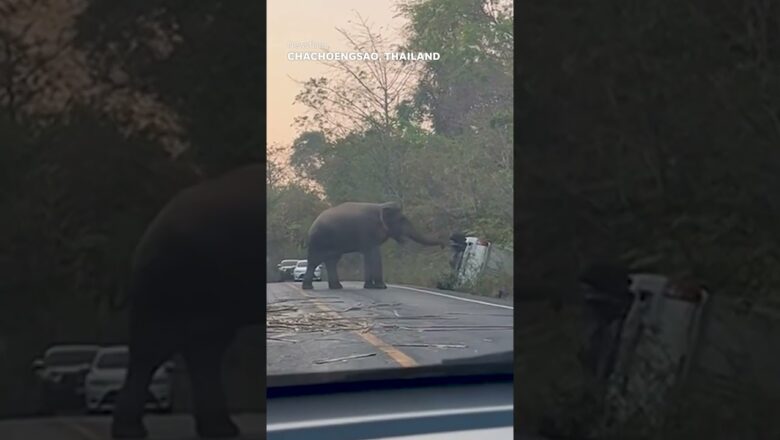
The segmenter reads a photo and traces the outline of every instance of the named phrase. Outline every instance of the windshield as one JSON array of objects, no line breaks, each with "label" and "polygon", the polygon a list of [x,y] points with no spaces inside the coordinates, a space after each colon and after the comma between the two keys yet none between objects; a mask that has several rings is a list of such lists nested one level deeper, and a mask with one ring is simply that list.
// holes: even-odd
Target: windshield
[{"label": "windshield", "polygon": [[[266,286],[267,375],[342,371],[370,371],[388,368],[399,374],[403,369],[441,365],[446,361],[513,352],[513,308],[513,217],[512,112],[513,79],[511,41],[513,14],[510,2],[489,2],[491,20],[482,24],[472,10],[451,11],[461,30],[482,29],[485,33],[468,38],[491,43],[474,45],[454,36],[446,56],[474,51],[475,66],[467,59],[448,60],[476,81],[459,83],[434,60],[397,53],[397,47],[426,47],[435,52],[439,41],[433,33],[380,38],[372,30],[351,24],[348,18],[332,24],[344,27],[344,49],[353,53],[376,52],[378,59],[322,61],[295,58],[312,55],[310,50],[269,33],[269,69],[286,78],[294,67],[317,79],[315,65],[330,65],[329,76],[296,86],[293,102],[279,100],[278,108],[295,113],[295,135],[268,150],[272,169],[279,169],[279,179],[269,183],[267,213],[268,251],[271,258],[283,259],[291,255],[305,256],[288,276],[275,270]],[[411,29],[423,29],[439,9],[427,0],[401,14]],[[462,243],[469,236],[495,245],[455,256],[453,242]],[[458,94],[423,104],[414,96],[430,96],[431,88]],[[293,9],[278,2],[268,8],[284,16]],[[388,95],[398,104],[383,107]],[[457,107],[455,120],[445,109]],[[281,85],[269,82],[270,92]]]},{"label": "windshield", "polygon": [[122,369],[127,367],[128,360],[129,354],[125,351],[120,352],[115,352],[105,353],[100,356],[97,362],[97,367],[103,369]]},{"label": "windshield", "polygon": [[297,260],[284,260],[280,263],[282,266],[286,266],[295,265],[297,262]]},{"label": "windshield", "polygon": [[56,351],[47,355],[44,362],[48,366],[65,366],[91,363],[97,350],[81,350],[79,351]]}]

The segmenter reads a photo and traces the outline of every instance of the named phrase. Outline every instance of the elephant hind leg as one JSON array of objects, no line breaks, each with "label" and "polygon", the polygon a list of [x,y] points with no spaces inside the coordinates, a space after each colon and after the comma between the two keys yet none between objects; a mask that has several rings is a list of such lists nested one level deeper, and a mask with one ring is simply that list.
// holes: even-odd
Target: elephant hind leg
[{"label": "elephant hind leg", "polygon": [[111,429],[113,438],[144,438],[148,435],[142,420],[149,385],[156,369],[175,352],[175,341],[170,334],[169,329],[157,328],[163,326],[157,326],[144,323],[144,329],[131,329],[131,338],[129,344],[129,353],[128,372],[123,386],[117,400],[117,406],[114,412]]},{"label": "elephant hind leg", "polygon": [[305,273],[303,277],[303,280],[301,288],[307,290],[313,289],[313,285],[312,283],[315,269],[324,261],[323,257],[317,253],[315,253],[310,251],[307,258],[307,268]]},{"label": "elephant hind leg", "polygon": [[222,381],[222,364],[225,352],[233,339],[235,332],[231,330],[215,332],[211,331],[203,337],[196,338],[182,351],[190,376],[196,428],[198,435],[203,438],[231,438],[239,435],[239,429],[230,418]]},{"label": "elephant hind leg", "polygon": [[364,259],[364,272],[365,279],[364,288],[369,289],[384,289],[387,287],[383,280],[383,273],[381,257],[381,252],[379,246],[377,246],[363,253]]},{"label": "elephant hind leg", "polygon": [[330,257],[325,260],[325,262],[327,273],[329,289],[342,289],[343,287],[340,281],[337,270],[338,262],[341,256],[337,256],[333,257]]}]

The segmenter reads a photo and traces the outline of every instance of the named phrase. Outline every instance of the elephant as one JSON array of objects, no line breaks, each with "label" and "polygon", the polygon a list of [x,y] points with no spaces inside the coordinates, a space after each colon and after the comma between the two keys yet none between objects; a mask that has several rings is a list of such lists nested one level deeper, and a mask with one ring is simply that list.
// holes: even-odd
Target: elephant
[{"label": "elephant", "polygon": [[248,165],[183,190],[171,199],[150,223],[134,251],[127,292],[129,304],[129,357],[128,372],[118,397],[111,430],[114,438],[144,438],[148,434],[143,422],[143,411],[151,376],[161,364],[175,354],[180,354],[186,363],[190,378],[196,432],[201,438],[234,437],[240,433],[229,415],[221,377],[224,354],[239,330],[247,326],[264,324],[266,272],[265,229],[266,208],[264,198],[265,170],[263,165]]},{"label": "elephant", "polygon": [[383,276],[380,246],[390,238],[402,244],[407,237],[420,244],[428,246],[439,246],[443,248],[449,244],[449,240],[428,237],[418,232],[411,222],[402,212],[401,206],[396,202],[378,203],[346,202],[323,211],[314,221],[308,232],[308,257],[307,269],[302,282],[302,289],[313,289],[312,280],[316,267],[324,262],[326,266],[329,289],[342,289],[337,270],[337,264],[343,254],[357,252],[362,253],[364,262],[365,289],[386,289]]}]

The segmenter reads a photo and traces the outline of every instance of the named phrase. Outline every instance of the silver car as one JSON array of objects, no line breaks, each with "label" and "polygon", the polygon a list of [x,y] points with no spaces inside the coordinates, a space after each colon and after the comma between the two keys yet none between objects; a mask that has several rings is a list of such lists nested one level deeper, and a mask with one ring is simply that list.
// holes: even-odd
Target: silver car
[{"label": "silver car", "polygon": [[285,259],[280,262],[277,266],[279,276],[279,280],[282,282],[293,278],[293,271],[296,265],[299,260],[295,259]]},{"label": "silver car", "polygon": [[[126,346],[105,347],[97,353],[85,380],[85,401],[88,412],[112,411],[114,407],[118,393],[122,387],[127,371],[129,352]],[[154,374],[150,385],[146,404],[146,408],[168,413],[172,408],[172,382],[170,373],[173,365],[171,362],[165,362]]]},{"label": "silver car", "polygon": [[[299,260],[293,270],[293,276],[295,281],[302,281],[307,269],[307,260]],[[322,265],[320,265],[314,270],[313,279],[315,281],[322,281],[321,272]]]}]

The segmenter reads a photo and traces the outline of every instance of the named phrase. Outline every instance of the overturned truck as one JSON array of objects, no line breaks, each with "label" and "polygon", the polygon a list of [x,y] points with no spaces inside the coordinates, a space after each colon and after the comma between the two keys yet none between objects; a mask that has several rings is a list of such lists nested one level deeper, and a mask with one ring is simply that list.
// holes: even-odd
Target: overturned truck
[{"label": "overturned truck", "polygon": [[479,237],[456,234],[450,237],[453,253],[450,262],[451,273],[447,285],[438,286],[457,290],[468,290],[477,288],[491,291],[479,293],[502,297],[511,295],[512,289],[513,265],[513,255],[511,250],[497,246],[489,241]]},{"label": "overturned truck", "polygon": [[761,426],[768,438],[780,438],[780,423],[770,423],[761,414],[770,414],[780,403],[780,352],[775,344],[780,338],[780,310],[766,306],[757,306],[743,300],[713,295],[700,285],[676,280],[658,274],[631,274],[630,291],[633,296],[613,336],[606,341],[610,347],[600,355],[613,358],[603,376],[604,404],[602,412],[591,433],[604,437],[625,435],[626,425],[639,423],[646,429],[655,430],[678,425],[680,439],[704,433],[691,431],[708,425],[706,421],[716,418],[735,430],[725,438],[736,438],[750,426]]}]

